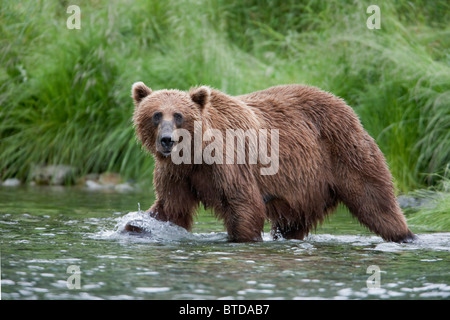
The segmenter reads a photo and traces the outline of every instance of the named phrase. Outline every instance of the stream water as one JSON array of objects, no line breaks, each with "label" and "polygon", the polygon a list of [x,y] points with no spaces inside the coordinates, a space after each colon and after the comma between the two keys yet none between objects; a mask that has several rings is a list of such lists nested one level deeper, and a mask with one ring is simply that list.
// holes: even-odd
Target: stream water
[{"label": "stream water", "polygon": [[[264,233],[264,241],[256,243],[229,243],[222,224],[211,215],[204,213],[198,216],[192,234],[172,224],[148,219],[138,206],[147,209],[154,200],[149,193],[130,193],[94,192],[78,188],[36,187],[0,188],[1,280],[1,299],[10,299],[450,299],[450,233],[418,233],[419,240],[410,244],[388,243],[363,228],[345,211],[336,213],[304,241],[292,240],[271,240],[269,233]],[[139,224],[149,233],[139,236],[122,233],[123,227],[129,220]]]}]

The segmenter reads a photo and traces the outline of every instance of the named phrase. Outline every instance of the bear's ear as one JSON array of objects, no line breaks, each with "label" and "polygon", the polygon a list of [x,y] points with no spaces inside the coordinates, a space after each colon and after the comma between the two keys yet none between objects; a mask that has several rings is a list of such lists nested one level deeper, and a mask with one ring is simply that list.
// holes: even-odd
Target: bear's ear
[{"label": "bear's ear", "polygon": [[207,86],[202,86],[200,87],[191,89],[189,93],[191,97],[192,100],[196,103],[203,109],[209,102],[211,94],[211,89]]},{"label": "bear's ear", "polygon": [[143,82],[137,82],[132,85],[132,97],[136,106],[140,105],[139,104],[144,98],[152,93],[152,90],[146,86]]}]

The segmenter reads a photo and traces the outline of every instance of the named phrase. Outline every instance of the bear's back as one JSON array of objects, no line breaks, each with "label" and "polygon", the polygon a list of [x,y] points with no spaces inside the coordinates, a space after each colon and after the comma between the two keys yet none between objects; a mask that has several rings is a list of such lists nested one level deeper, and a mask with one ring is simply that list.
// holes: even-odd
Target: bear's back
[{"label": "bear's back", "polygon": [[358,145],[360,149],[372,148],[372,140],[364,130],[355,112],[346,104],[344,100],[330,93],[315,87],[295,84],[276,86],[263,90],[236,97],[252,108],[259,118],[264,120],[264,128],[269,129],[278,128],[280,132],[280,139],[290,139],[291,147],[294,143],[307,145],[318,144],[326,144],[327,149],[333,154],[348,162],[353,162],[358,156],[354,146]]}]

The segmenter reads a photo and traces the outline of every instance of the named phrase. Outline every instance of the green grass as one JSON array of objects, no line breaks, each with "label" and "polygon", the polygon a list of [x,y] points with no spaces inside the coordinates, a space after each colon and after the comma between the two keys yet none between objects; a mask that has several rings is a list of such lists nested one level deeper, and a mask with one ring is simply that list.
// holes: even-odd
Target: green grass
[{"label": "green grass", "polygon": [[419,190],[409,193],[417,199],[425,199],[426,201],[421,207],[406,210],[408,224],[420,231],[428,231],[439,232],[450,231],[450,179],[444,178],[440,182],[436,187],[432,187],[427,189]]},{"label": "green grass", "polygon": [[[109,171],[117,171],[126,177],[151,182],[153,161],[136,142],[130,120],[133,109],[129,91],[132,83],[141,79],[154,89],[169,88],[188,89],[192,85],[207,84],[231,94],[240,94],[282,83],[303,83],[320,87],[344,98],[357,112],[364,126],[377,141],[385,154],[399,190],[405,192],[438,183],[450,161],[450,28],[448,23],[450,12],[448,1],[419,1],[377,2],[381,9],[381,30],[366,29],[368,3],[349,1],[201,1],[174,0],[160,1],[30,1],[21,2],[6,0],[0,3],[0,174],[2,179],[13,176],[29,179],[30,169],[35,164],[69,164],[78,168],[81,173]],[[76,4],[81,7],[81,30],[66,29],[67,5]]]},{"label": "green grass", "polygon": [[416,212],[412,214],[407,220],[409,225],[421,231],[431,231],[436,232],[440,231],[442,232],[446,231],[446,232],[450,231],[450,216],[449,212],[450,204],[450,193],[439,193],[429,205],[424,207],[420,209]]}]

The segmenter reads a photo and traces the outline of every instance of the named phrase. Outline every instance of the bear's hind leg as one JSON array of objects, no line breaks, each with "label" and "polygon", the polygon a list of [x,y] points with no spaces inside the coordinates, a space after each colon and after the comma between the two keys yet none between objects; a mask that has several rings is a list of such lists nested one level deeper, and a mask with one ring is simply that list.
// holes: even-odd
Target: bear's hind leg
[{"label": "bear's hind leg", "polygon": [[297,224],[286,224],[282,225],[278,223],[272,225],[272,227],[271,234],[274,240],[281,238],[289,240],[292,239],[298,240],[302,240],[309,234],[309,230],[301,225]]},{"label": "bear's hind leg", "polygon": [[361,182],[358,183],[349,190],[341,192],[340,196],[343,202],[348,208],[351,213],[359,220],[361,224],[365,226],[370,230],[380,236],[386,241],[399,242],[410,242],[416,239],[416,236],[409,230],[404,216],[395,198],[393,191],[393,185],[389,182],[382,181],[375,179],[368,178],[364,179],[357,179]]},{"label": "bear's hind leg", "polygon": [[271,234],[275,240],[281,236],[285,239],[292,239],[303,240],[311,231],[315,229],[317,225],[323,222],[326,216],[334,211],[338,204],[338,200],[332,187],[325,183],[321,193],[317,193],[311,198],[318,200],[312,201],[295,202],[291,206],[286,200],[272,197],[266,204],[266,211],[268,219],[272,222],[272,229]]},{"label": "bear's hind leg", "polygon": [[[335,160],[336,167],[334,169],[335,179],[337,186],[336,192],[339,199],[348,207],[350,211],[362,224],[387,241],[400,242],[409,242],[415,239],[414,234],[409,230],[404,216],[396,200],[394,192],[394,187],[391,175],[384,157],[374,140],[366,133],[364,132],[358,136],[355,132],[353,144],[342,147],[342,151],[339,158]],[[348,137],[350,142],[352,137]]]},{"label": "bear's hind leg", "polygon": [[307,222],[301,214],[292,209],[290,205],[285,201],[281,199],[270,199],[272,200],[266,203],[266,212],[267,218],[272,222],[271,235],[275,241],[281,237],[285,239],[292,239],[303,240],[308,234],[313,225],[307,225]]},{"label": "bear's hind leg", "polygon": [[230,200],[223,199],[221,207],[216,209],[215,211],[218,216],[223,219],[229,238],[230,242],[248,242],[261,241],[265,218],[264,205],[262,201],[255,196],[244,198],[236,197]]}]

